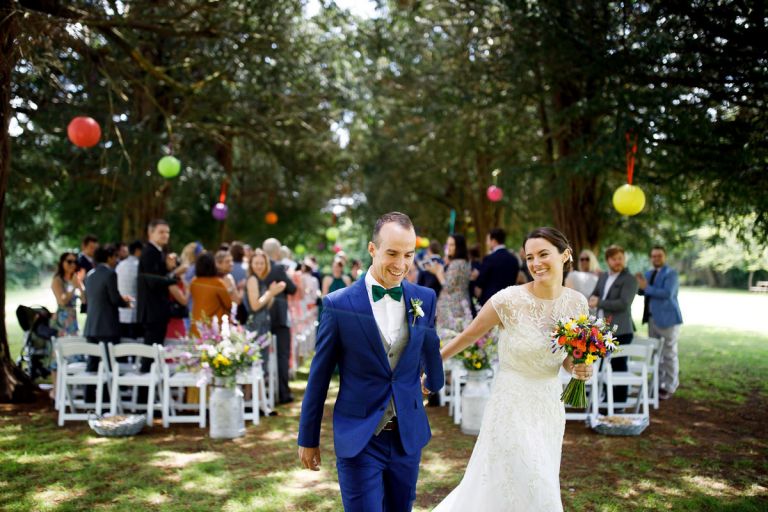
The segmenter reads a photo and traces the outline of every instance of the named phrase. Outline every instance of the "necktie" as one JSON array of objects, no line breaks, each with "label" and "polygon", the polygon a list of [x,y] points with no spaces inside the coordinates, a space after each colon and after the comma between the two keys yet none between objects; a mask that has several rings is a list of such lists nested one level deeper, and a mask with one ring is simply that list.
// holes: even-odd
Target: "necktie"
[{"label": "necktie", "polygon": [[394,287],[389,289],[386,289],[382,287],[377,285],[372,285],[372,293],[373,301],[377,302],[382,299],[385,295],[389,295],[392,299],[398,302],[401,300],[402,295],[403,291],[401,286]]},{"label": "necktie", "polygon": [[[649,305],[650,301],[650,297],[646,295],[644,302],[644,310],[642,319],[642,323],[647,323],[651,315],[650,313],[650,309]],[[653,285],[658,271],[657,269],[654,269],[651,274],[649,282],[649,285]]]}]

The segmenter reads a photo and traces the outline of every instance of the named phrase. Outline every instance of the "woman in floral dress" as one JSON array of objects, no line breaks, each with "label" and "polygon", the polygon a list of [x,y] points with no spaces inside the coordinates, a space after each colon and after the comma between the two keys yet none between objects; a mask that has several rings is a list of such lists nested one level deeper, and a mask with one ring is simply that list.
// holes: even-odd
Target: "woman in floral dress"
[{"label": "woman in floral dress", "polygon": [[470,307],[469,284],[471,273],[471,267],[468,257],[468,252],[465,237],[460,234],[453,234],[448,237],[446,245],[446,253],[448,264],[444,267],[435,261],[425,263],[425,269],[434,274],[442,286],[436,308],[436,328],[440,338],[451,337],[460,332],[470,324],[473,318]]}]

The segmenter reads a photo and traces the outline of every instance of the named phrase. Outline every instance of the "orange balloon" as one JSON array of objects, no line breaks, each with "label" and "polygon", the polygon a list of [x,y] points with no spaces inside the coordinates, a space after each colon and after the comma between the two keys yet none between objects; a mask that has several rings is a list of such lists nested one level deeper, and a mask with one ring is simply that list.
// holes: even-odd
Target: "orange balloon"
[{"label": "orange balloon", "polygon": [[265,222],[270,225],[275,225],[278,221],[278,216],[275,212],[269,211],[265,216]]}]

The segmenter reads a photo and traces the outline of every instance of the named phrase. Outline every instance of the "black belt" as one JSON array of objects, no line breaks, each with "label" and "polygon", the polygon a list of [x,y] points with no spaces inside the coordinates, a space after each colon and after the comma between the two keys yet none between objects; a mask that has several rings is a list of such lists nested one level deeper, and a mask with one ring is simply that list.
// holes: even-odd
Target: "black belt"
[{"label": "black belt", "polygon": [[386,423],[383,427],[381,431],[398,431],[398,426],[397,419],[398,418],[394,417]]}]

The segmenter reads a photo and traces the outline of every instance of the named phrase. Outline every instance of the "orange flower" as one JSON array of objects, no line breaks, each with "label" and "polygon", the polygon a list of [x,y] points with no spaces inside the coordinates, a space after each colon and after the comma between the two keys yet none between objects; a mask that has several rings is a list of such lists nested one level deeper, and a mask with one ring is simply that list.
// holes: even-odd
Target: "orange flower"
[{"label": "orange flower", "polygon": [[567,338],[564,336],[560,336],[558,340],[558,344],[561,346],[565,345],[566,344]]}]

